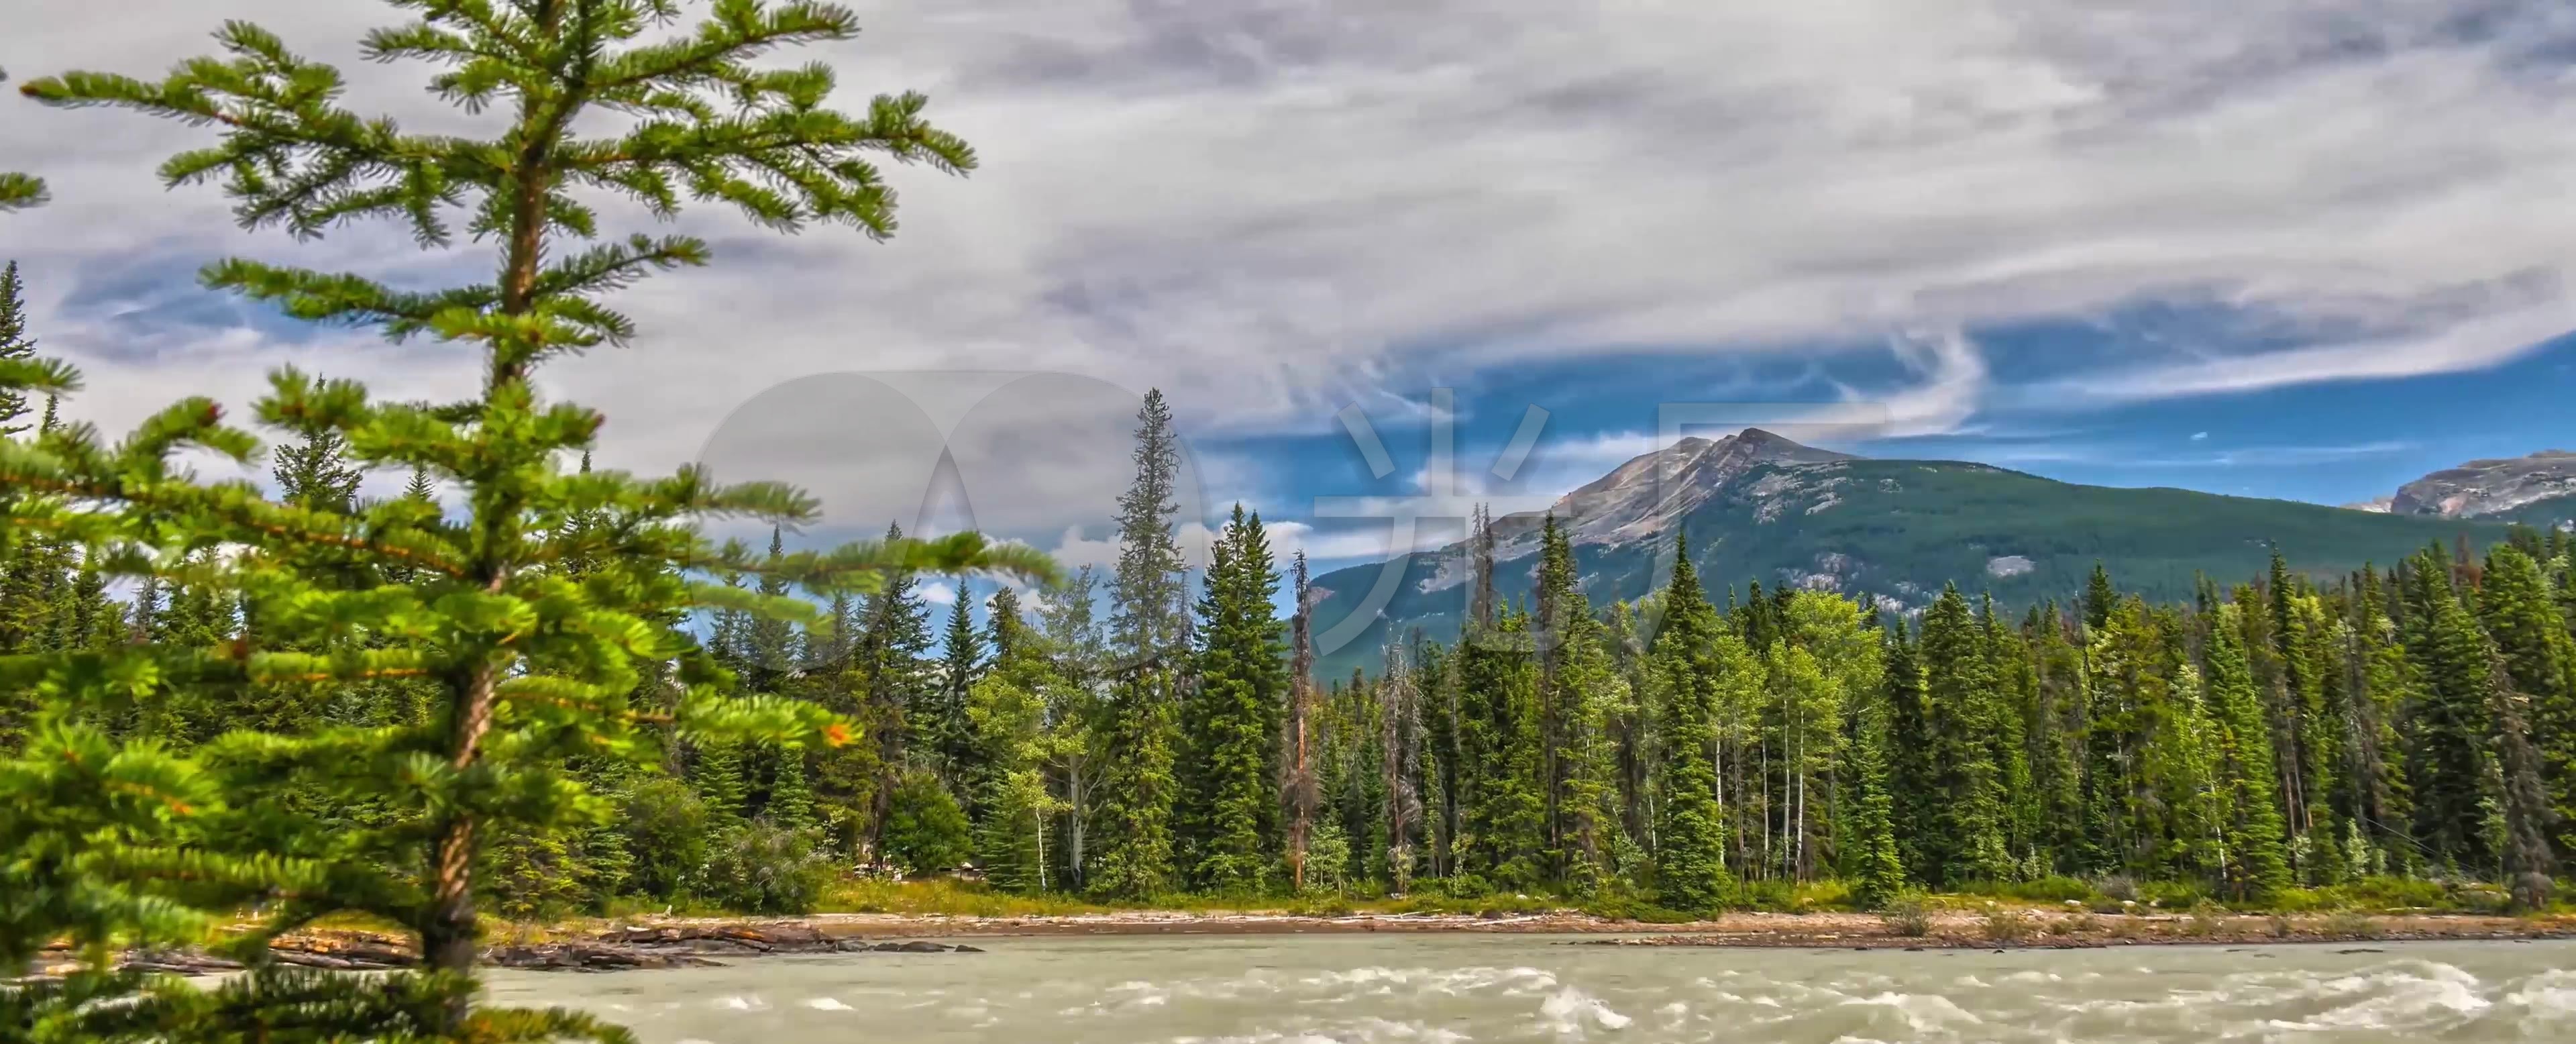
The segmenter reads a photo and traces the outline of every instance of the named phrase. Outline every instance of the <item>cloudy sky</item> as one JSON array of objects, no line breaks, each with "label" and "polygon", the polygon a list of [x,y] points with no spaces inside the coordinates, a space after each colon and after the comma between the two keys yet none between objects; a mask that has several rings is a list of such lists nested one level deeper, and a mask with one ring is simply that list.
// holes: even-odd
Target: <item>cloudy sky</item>
[{"label": "cloudy sky", "polygon": [[[705,210],[681,224],[715,242],[717,266],[650,281],[622,297],[643,338],[552,369],[548,387],[608,412],[604,464],[644,469],[704,458],[728,475],[794,478],[821,491],[839,528],[978,523],[1089,559],[1102,555],[1137,392],[1167,392],[1192,447],[1193,514],[1247,502],[1330,561],[1364,557],[1383,532],[1311,522],[1317,497],[1404,496],[1422,476],[1433,426],[1454,423],[1467,493],[1545,498],[1655,444],[1665,404],[1726,404],[1725,417],[1840,405],[1845,423],[1790,433],[1868,455],[1974,459],[2068,480],[2349,502],[2459,460],[2568,445],[2576,327],[2576,8],[2555,0],[1806,0],[1796,3],[1483,0],[874,0],[859,41],[823,50],[853,107],[875,92],[918,88],[983,157],[971,178],[897,169],[902,228],[889,244],[834,230],[781,239]],[[196,288],[198,266],[236,252],[421,280],[482,269],[480,256],[422,254],[394,229],[351,228],[316,246],[237,231],[211,189],[162,190],[151,167],[207,133],[112,111],[63,112],[0,99],[0,164],[51,178],[57,204],[0,222],[0,253],[25,264],[42,344],[84,366],[96,391],[71,411],[113,425],[191,391],[247,402],[267,368],[291,362],[410,397],[466,387],[476,362],[433,346],[303,328]],[[259,20],[306,54],[350,62],[363,29],[396,19],[369,0],[18,0],[0,58],[17,78],[84,67],[150,75],[197,53],[221,17]],[[475,127],[420,93],[421,68],[352,64],[352,102],[427,127]],[[1537,406],[1548,413],[1533,454],[1507,480],[1488,466]],[[1336,416],[1357,406],[1394,464],[1381,477]]]}]

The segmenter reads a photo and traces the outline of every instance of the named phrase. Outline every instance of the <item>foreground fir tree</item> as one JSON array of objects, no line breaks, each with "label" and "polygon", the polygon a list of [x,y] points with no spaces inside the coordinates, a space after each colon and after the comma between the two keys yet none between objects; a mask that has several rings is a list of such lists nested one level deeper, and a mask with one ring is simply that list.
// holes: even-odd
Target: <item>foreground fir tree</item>
[{"label": "foreground fir tree", "polygon": [[[349,510],[269,500],[247,481],[201,482],[175,462],[184,450],[250,463],[261,447],[205,398],[177,403],[113,444],[78,423],[0,446],[0,481],[19,523],[67,533],[106,572],[204,589],[253,608],[259,631],[207,646],[174,641],[0,659],[0,687],[48,694],[0,826],[14,858],[78,905],[7,920],[4,951],[22,952],[41,931],[110,940],[135,935],[172,905],[218,912],[251,897],[265,901],[258,928],[228,943],[254,970],[215,991],[160,989],[143,1003],[87,1010],[123,1037],[221,1031],[240,1039],[622,1039],[582,1016],[475,1010],[477,856],[491,836],[595,821],[605,810],[564,767],[570,757],[646,759],[658,726],[706,741],[849,744],[850,727],[806,703],[723,696],[729,680],[682,627],[686,612],[715,606],[801,616],[805,605],[701,579],[726,572],[783,578],[812,592],[872,591],[889,571],[1049,571],[1041,556],[965,534],[930,543],[894,540],[764,559],[701,535],[698,520],[741,516],[794,525],[816,517],[812,499],[777,484],[720,485],[696,469],[657,479],[563,467],[598,439],[600,414],[540,397],[529,375],[550,358],[629,340],[634,327],[601,299],[654,270],[705,263],[705,245],[685,236],[600,242],[591,196],[618,195],[667,217],[692,200],[726,203],[774,229],[840,222],[881,238],[893,230],[893,201],[868,153],[962,171],[973,162],[964,143],[923,123],[921,97],[880,98],[858,119],[822,107],[833,78],[825,66],[770,70],[747,64],[774,47],[851,38],[853,16],[828,4],[717,0],[709,18],[675,34],[676,0],[398,0],[420,19],[367,37],[368,58],[435,63],[434,93],[504,123],[489,139],[415,135],[341,107],[339,73],[296,56],[267,30],[232,22],[217,35],[229,58],[190,61],[160,83],[85,72],[28,83],[24,92],[51,105],[112,105],[220,129],[217,143],[164,164],[172,185],[220,179],[244,225],[313,237],[356,219],[393,218],[425,246],[447,246],[459,228],[497,251],[494,282],[432,291],[398,290],[365,278],[232,259],[207,268],[204,281],[309,321],[357,324],[481,353],[487,378],[476,399],[435,405],[378,401],[356,384],[278,371],[255,417],[296,437],[341,439],[358,468],[419,470],[459,494],[454,516],[409,497]],[[421,722],[374,727],[324,725],[298,735],[233,731],[201,749],[202,795],[144,744],[101,755],[94,721],[125,708],[250,687],[298,687],[320,702],[338,686],[414,678],[433,692]],[[425,961],[422,972],[371,979],[303,977],[276,967],[261,945],[274,934],[344,910],[411,926]],[[383,827],[353,830],[271,796],[313,786],[404,810]],[[417,578],[354,590],[319,582],[294,564],[318,547]],[[79,792],[32,765],[105,757],[137,774],[136,787]],[[74,393],[79,375],[59,363],[0,362],[0,386],[27,396]],[[662,664],[678,665],[669,705],[638,704],[630,695]],[[43,784],[79,800],[30,821],[24,791]],[[578,137],[594,109],[621,115],[615,137]],[[589,512],[607,525],[563,526]]]}]

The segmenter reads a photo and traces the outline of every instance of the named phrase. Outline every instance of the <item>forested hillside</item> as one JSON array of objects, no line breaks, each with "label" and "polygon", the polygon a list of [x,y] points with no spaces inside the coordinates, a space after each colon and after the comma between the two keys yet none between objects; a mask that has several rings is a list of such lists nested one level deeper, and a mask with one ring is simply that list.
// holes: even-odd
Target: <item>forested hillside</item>
[{"label": "forested hillside", "polygon": [[[1702,577],[1874,598],[1892,611],[1919,614],[1950,582],[2019,611],[2078,593],[2097,562],[2112,571],[2132,591],[2156,603],[2191,598],[2199,576],[2242,577],[2267,568],[2268,548],[2278,541],[2297,573],[2324,580],[2465,536],[2481,546],[2501,538],[2507,519],[2470,520],[2369,513],[2304,503],[2164,488],[2118,488],[2071,484],[1971,462],[1848,459],[1821,463],[1762,462],[1729,476],[1703,497],[1691,497],[1677,526],[1573,545],[1582,588],[1596,602],[1638,598],[1662,581],[1653,568],[1675,533],[1686,533]],[[1377,646],[1416,627],[1444,641],[1457,637],[1465,612],[1463,545],[1404,560],[1405,578],[1357,646],[1326,651],[1334,674],[1355,666],[1374,671]],[[1382,565],[1337,569],[1316,581],[1328,594],[1315,612],[1321,628],[1336,628],[1350,613],[1365,612]],[[1497,588],[1505,598],[1528,597],[1535,582],[1530,560],[1521,556],[1497,571]]]}]

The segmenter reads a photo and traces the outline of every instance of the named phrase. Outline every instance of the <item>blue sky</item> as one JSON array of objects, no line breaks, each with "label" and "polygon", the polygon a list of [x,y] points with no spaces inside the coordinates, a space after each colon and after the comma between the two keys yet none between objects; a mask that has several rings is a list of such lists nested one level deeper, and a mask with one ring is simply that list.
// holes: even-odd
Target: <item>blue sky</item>
[{"label": "blue sky", "polygon": [[[1767,422],[1763,426],[1817,445],[1873,457],[1979,461],[2069,482],[2117,486],[2169,486],[2229,494],[2345,504],[2389,495],[2401,483],[2468,460],[2576,445],[2565,404],[2576,394],[2576,338],[2547,342],[2494,367],[2394,378],[2323,379],[2254,390],[2186,394],[2135,402],[2051,402],[2066,372],[2085,372],[2153,324],[2131,326],[2051,324],[1980,338],[1990,373],[1974,407],[1937,430],[1896,435]],[[1669,353],[1512,368],[1456,383],[1458,464],[1481,492],[1554,496],[1653,444],[1658,405],[1672,402],[1779,403],[1786,418],[1820,405],[1867,404],[1874,389],[1904,390],[1914,375],[1892,357],[1845,359],[1712,357]],[[1431,426],[1423,416],[1400,416],[1374,424],[1399,466],[1389,479],[1374,479],[1348,433],[1330,421],[1294,434],[1192,440],[1200,454],[1272,461],[1262,480],[1232,491],[1277,518],[1309,519],[1298,507],[1318,497],[1410,494],[1427,454]],[[1482,473],[1514,435],[1532,405],[1548,411],[1546,433],[1516,482]]]},{"label": "blue sky", "polygon": [[[1277,543],[1339,563],[1368,552],[1366,533],[1313,517],[1317,498],[1416,496],[1432,388],[1455,388],[1467,499],[1553,497],[1651,446],[1662,403],[1765,403],[1859,421],[1794,437],[1873,456],[1974,459],[2072,481],[2190,488],[2343,504],[2462,460],[2568,445],[2576,239],[2576,7],[2553,0],[2179,0],[2107,10],[2085,0],[1853,0],[1808,4],[1541,4],[1536,0],[1255,0],[1196,4],[1126,0],[861,0],[861,39],[792,56],[831,64],[850,108],[877,92],[916,90],[983,158],[971,178],[891,166],[903,224],[890,244],[827,228],[783,238],[707,209],[676,222],[713,245],[715,266],[650,280],[617,299],[643,330],[635,345],[551,365],[543,385],[607,413],[601,466],[657,471],[690,460],[815,488],[831,520],[808,540],[966,522],[1055,549],[1068,562],[1102,562],[1137,392],[1164,388],[1195,451],[1193,516],[1241,499],[1282,525]],[[301,327],[199,290],[197,267],[239,253],[432,287],[489,270],[474,246],[424,253],[393,228],[351,227],[308,245],[238,229],[212,189],[163,187],[153,167],[211,132],[109,111],[57,111],[0,98],[0,157],[53,181],[55,205],[0,224],[0,254],[26,263],[34,333],[91,378],[69,413],[116,430],[185,393],[247,403],[273,367],[290,363],[414,398],[470,388],[477,361],[436,345]],[[20,78],[85,68],[147,75],[206,50],[218,17],[252,18],[348,73],[350,105],[431,132],[488,129],[421,91],[424,69],[357,62],[355,40],[399,13],[365,0],[130,0],[112,5],[45,0],[13,18],[6,64]],[[1550,412],[1538,449],[1508,482],[1485,470],[1532,405]],[[1398,466],[1374,477],[1335,415],[1364,410]],[[662,231],[648,215],[610,208],[609,232]]]}]

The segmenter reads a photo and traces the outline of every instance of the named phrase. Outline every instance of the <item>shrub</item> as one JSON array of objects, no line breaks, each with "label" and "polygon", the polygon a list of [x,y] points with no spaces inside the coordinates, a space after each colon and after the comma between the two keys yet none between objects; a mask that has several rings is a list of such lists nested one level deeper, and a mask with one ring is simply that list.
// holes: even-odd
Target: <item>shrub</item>
[{"label": "shrub", "polygon": [[2202,899],[2191,907],[2183,925],[2184,934],[2194,937],[2204,937],[2217,934],[2224,925],[2225,909],[2206,899]]},{"label": "shrub", "polygon": [[1287,910],[1292,916],[1323,918],[1335,918],[1352,916],[1356,911],[1352,904],[1345,898],[1337,894],[1325,893],[1314,897],[1300,900]]},{"label": "shrub", "polygon": [[2120,902],[2135,901],[2140,898],[2138,885],[2134,878],[2124,875],[2111,875],[2100,880],[2094,887],[2100,895],[2116,903]]},{"label": "shrub", "polygon": [[2483,914],[2501,914],[2511,911],[2515,905],[2512,895],[2504,889],[2484,884],[2473,884],[2460,887],[2452,891],[2451,902],[2460,909]]},{"label": "shrub", "polygon": [[620,796],[617,827],[630,855],[627,881],[634,892],[667,902],[693,890],[708,860],[709,814],[701,798],[683,782],[668,776],[653,776],[635,783]]},{"label": "shrub", "polygon": [[916,876],[954,869],[969,860],[973,852],[971,826],[949,789],[934,775],[927,772],[906,773],[890,796],[888,812],[882,835],[883,857]]},{"label": "shrub", "polygon": [[1306,855],[1303,885],[1305,895],[1310,898],[1330,896],[1337,900],[1346,893],[1351,884],[1349,871],[1352,849],[1346,834],[1338,821],[1327,816],[1316,830]]},{"label": "shrub", "polygon": [[629,875],[633,859],[623,839],[604,826],[545,829],[520,827],[504,833],[482,853],[481,879],[495,912],[514,921],[553,920],[572,914],[601,912]]},{"label": "shrub", "polygon": [[2262,896],[2262,905],[2282,913],[2297,913],[2323,909],[2330,905],[2325,891],[2314,889],[2292,887],[2274,890]]},{"label": "shrub", "polygon": [[2347,904],[2375,909],[2442,908],[2449,904],[2450,898],[2442,883],[2423,879],[2383,876],[2373,876],[2342,885],[2326,891],[2329,896],[2338,897]]},{"label": "shrub", "polygon": [[767,915],[799,915],[813,911],[836,876],[829,856],[817,851],[808,835],[756,820],[735,825],[717,837],[698,890],[700,896],[731,911]]},{"label": "shrub", "polygon": [[2322,927],[2329,936],[2340,939],[2374,939],[2380,934],[2377,920],[2361,910],[2344,909],[2335,912],[2327,917]]},{"label": "shrub", "polygon": [[1820,910],[1847,910],[1859,908],[1859,901],[1850,883],[1837,879],[1800,884],[1794,890],[1793,908],[1801,912]]},{"label": "shrub", "polygon": [[2088,901],[2096,897],[2096,890],[2094,886],[2083,881],[2068,877],[2052,876],[2029,881],[2018,882],[2003,886],[1998,894],[2030,901],[2043,902]]},{"label": "shrub", "polygon": [[1985,938],[1997,943],[2018,943],[2033,933],[2033,924],[2029,915],[2019,907],[1996,905],[1990,907],[1983,920],[1982,930]]},{"label": "shrub", "polygon": [[2209,894],[2205,886],[2196,882],[2174,881],[2158,881],[2148,883],[2140,888],[2140,898],[2147,903],[2169,909],[2188,910],[2209,899]]},{"label": "shrub", "polygon": [[1880,918],[1891,934],[1911,938],[1929,935],[1932,924],[1932,910],[1926,896],[1921,892],[1910,889],[1899,893],[1880,909]]},{"label": "shrub", "polygon": [[1788,912],[1797,908],[1797,888],[1789,882],[1772,880],[1742,882],[1738,887],[1739,903],[1753,909],[1771,912]]},{"label": "shrub", "polygon": [[1682,924],[1698,920],[1689,914],[1662,907],[1643,898],[1613,890],[1589,901],[1583,908],[1586,913],[1608,920],[1630,920],[1653,924]]}]

